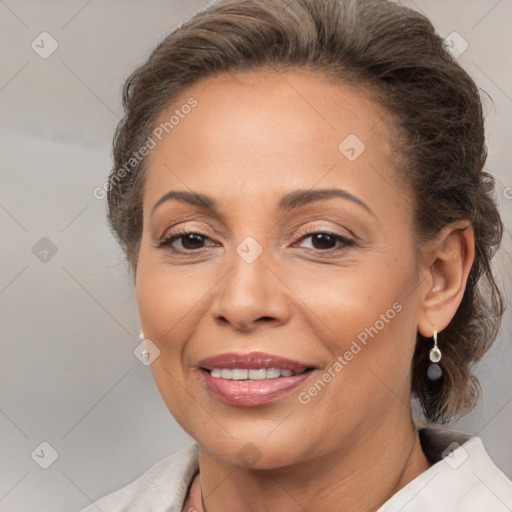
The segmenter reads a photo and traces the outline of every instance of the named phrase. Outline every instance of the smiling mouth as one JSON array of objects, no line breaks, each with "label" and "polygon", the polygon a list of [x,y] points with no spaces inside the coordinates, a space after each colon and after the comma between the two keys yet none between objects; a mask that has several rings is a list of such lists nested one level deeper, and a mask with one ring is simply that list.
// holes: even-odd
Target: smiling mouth
[{"label": "smiling mouth", "polygon": [[215,378],[219,378],[227,380],[248,381],[255,381],[271,379],[275,379],[281,377],[290,377],[304,373],[309,369],[303,369],[297,372],[289,369],[271,368],[250,368],[252,369],[244,368],[215,368],[209,371],[210,375]]},{"label": "smiling mouth", "polygon": [[237,407],[255,407],[277,402],[294,392],[307,380],[316,368],[301,362],[278,356],[257,352],[247,354],[233,353],[220,354],[200,361],[198,365],[203,377],[203,383],[211,396],[225,404]]}]

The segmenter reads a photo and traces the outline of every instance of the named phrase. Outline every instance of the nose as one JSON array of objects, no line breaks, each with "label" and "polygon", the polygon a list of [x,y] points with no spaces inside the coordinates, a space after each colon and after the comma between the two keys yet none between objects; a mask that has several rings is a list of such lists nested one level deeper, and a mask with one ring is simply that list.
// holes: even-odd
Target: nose
[{"label": "nose", "polygon": [[262,325],[275,326],[282,325],[288,321],[290,314],[290,302],[287,287],[279,277],[277,272],[269,267],[265,260],[264,253],[251,263],[245,261],[235,253],[232,267],[216,286],[217,293],[211,305],[211,311],[217,323],[225,325],[229,325],[239,331],[251,331]]}]

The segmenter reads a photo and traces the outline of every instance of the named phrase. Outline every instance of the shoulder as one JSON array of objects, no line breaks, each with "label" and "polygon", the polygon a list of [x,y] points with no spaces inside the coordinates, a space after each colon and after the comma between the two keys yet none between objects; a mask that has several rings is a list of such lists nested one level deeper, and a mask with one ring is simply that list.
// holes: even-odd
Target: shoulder
[{"label": "shoulder", "polygon": [[507,477],[493,462],[487,453],[480,438],[467,436],[459,433],[435,429],[424,429],[420,434],[423,450],[433,465],[427,470],[403,488],[381,507],[378,512],[390,512],[398,510],[404,512],[419,511],[426,512],[442,510],[448,512],[480,512],[485,509],[495,512],[508,511],[512,510],[512,483]]},{"label": "shoulder", "polygon": [[95,512],[102,510],[113,512],[118,512],[132,510],[151,510],[155,512],[161,512],[180,511],[190,485],[198,469],[198,460],[197,445],[195,444],[157,462],[138,478],[124,487],[104,497],[87,507],[81,512]]}]

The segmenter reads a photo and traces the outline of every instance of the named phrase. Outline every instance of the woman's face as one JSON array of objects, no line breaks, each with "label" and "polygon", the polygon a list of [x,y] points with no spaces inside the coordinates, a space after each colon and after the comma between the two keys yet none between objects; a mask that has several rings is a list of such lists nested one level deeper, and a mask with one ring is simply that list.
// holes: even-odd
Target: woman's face
[{"label": "woman's face", "polygon": [[409,415],[410,371],[419,311],[419,271],[414,252],[410,193],[400,185],[393,169],[391,130],[384,112],[359,90],[304,72],[289,71],[282,74],[263,70],[221,76],[194,84],[159,118],[163,123],[175,118],[153,138],[157,146],[150,150],[143,201],[144,221],[136,279],[137,298],[142,330],[161,352],[151,367],[159,391],[176,420],[209,453],[230,464],[270,468],[292,464],[341,450],[382,428],[390,428],[400,416]]}]

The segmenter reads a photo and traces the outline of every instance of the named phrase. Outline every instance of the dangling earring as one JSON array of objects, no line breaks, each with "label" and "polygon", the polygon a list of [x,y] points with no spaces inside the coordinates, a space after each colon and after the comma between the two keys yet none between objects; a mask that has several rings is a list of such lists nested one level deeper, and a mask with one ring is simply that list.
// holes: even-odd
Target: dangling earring
[{"label": "dangling earring", "polygon": [[431,362],[429,366],[427,371],[427,375],[430,380],[435,380],[439,379],[442,375],[442,371],[441,367],[437,364],[441,359],[442,354],[437,344],[437,331],[438,330],[434,329],[433,337],[434,343],[434,347],[430,350],[429,354],[429,358]]},{"label": "dangling earring", "polygon": [[441,352],[438,347],[437,342],[437,330],[434,329],[433,337],[434,343],[434,347],[430,350],[429,357],[432,363],[438,363],[441,359]]}]

